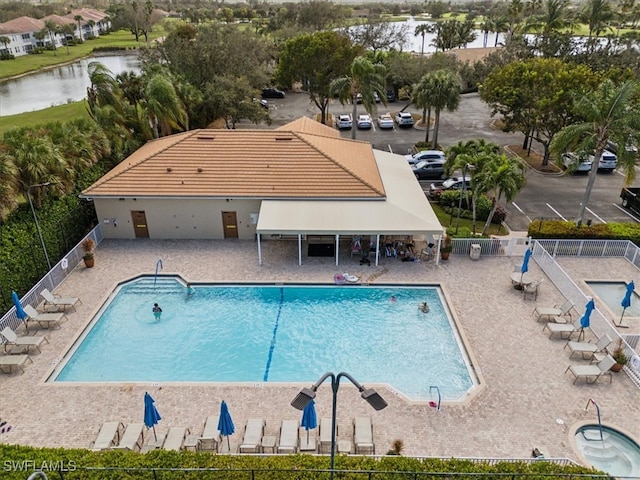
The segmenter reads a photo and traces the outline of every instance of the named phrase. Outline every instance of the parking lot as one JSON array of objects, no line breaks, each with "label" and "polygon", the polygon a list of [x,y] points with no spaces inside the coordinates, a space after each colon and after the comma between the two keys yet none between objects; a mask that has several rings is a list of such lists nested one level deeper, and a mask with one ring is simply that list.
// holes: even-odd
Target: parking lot
[{"label": "parking lot", "polygon": [[[583,197],[588,177],[582,173],[571,175],[548,175],[529,170],[526,175],[527,182],[512,204],[506,206],[508,227],[513,230],[527,230],[530,221],[536,218],[572,220],[576,217]],[[480,138],[503,145],[520,145],[524,137],[519,133],[505,133],[491,126],[492,120],[489,109],[476,94],[463,95],[457,112],[442,112],[438,142],[443,149],[462,141]],[[639,218],[621,207],[620,193],[625,178],[618,172],[611,173],[599,173],[590,198],[585,221],[590,220],[593,224],[615,222],[640,222]],[[388,130],[380,130],[375,126],[375,116],[372,130],[356,130],[356,139],[370,142],[374,148],[405,155],[417,141],[425,140],[425,130],[417,128],[395,128]],[[270,112],[274,125],[282,125],[302,116],[314,117],[319,112],[306,93],[289,93],[285,99],[269,100]],[[387,105],[377,104],[378,113],[394,113],[406,106],[406,102],[397,101]],[[352,106],[333,101],[329,107],[329,114],[352,113]],[[344,130],[340,134],[345,138],[351,138],[352,131]],[[419,110],[411,106],[405,110],[420,114]],[[421,183],[426,191],[431,181],[426,180]],[[358,113],[365,113],[364,107],[358,104]]]}]

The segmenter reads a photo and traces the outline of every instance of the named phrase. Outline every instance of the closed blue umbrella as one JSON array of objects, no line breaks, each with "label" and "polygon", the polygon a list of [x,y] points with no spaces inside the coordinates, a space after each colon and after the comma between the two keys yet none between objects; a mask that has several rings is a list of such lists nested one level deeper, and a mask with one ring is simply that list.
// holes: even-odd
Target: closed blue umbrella
[{"label": "closed blue umbrella", "polygon": [[521,267],[521,282],[524,275],[524,274],[528,272],[528,266],[529,260],[531,256],[531,249],[527,249],[524,255],[523,261]]},{"label": "closed blue umbrella", "polygon": [[155,440],[157,441],[155,426],[161,419],[161,417],[155,406],[153,398],[145,391],[144,404],[144,423],[147,428],[153,428],[154,436]]},{"label": "closed blue umbrella", "polygon": [[19,298],[16,292],[12,290],[11,297],[13,302],[16,308],[16,314],[19,319],[24,320],[28,317],[28,316],[24,310]]},{"label": "closed blue umbrella", "polygon": [[218,424],[218,429],[221,435],[227,437],[228,445],[230,450],[230,443],[229,436],[235,432],[235,428],[230,414],[226,403],[223,399],[220,410],[220,414]]},{"label": "closed blue umbrella", "polygon": [[309,430],[317,428],[317,417],[315,407],[315,401],[312,399],[307,405],[304,409],[301,422],[301,426],[304,427],[307,432],[307,444],[309,439]]},{"label": "closed blue umbrella", "polygon": [[590,316],[592,312],[595,308],[595,304],[593,299],[591,298],[587,303],[585,307],[585,312],[583,316],[581,317],[580,322],[582,329],[587,328],[590,326]]},{"label": "closed blue umbrella", "polygon": [[622,325],[622,320],[625,312],[627,308],[631,306],[631,299],[635,288],[634,281],[632,281],[627,284],[626,291],[625,295],[621,302],[621,306],[623,307],[623,311],[620,320],[620,324],[617,326],[628,328]]}]

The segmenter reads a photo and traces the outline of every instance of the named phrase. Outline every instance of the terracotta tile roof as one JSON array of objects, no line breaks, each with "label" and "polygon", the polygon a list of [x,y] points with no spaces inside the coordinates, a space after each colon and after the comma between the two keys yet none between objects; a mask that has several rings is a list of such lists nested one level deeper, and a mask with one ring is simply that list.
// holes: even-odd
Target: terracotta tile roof
[{"label": "terracotta tile roof", "polygon": [[82,16],[84,21],[92,20],[98,22],[102,20],[109,15],[98,10],[93,9],[89,8],[83,8],[79,9],[73,9],[69,15],[75,16],[78,15]]},{"label": "terracotta tile roof", "polygon": [[42,30],[45,26],[43,21],[27,16],[22,16],[0,24],[0,34],[15,34],[31,32],[36,32]]},{"label": "terracotta tile roof", "polygon": [[61,26],[67,24],[72,24],[76,25],[76,21],[71,18],[68,18],[68,16],[61,16],[57,15],[53,14],[55,15],[50,15],[43,18],[42,19],[43,22],[50,20],[52,21],[57,25]]},{"label": "terracotta tile roof", "polygon": [[309,133],[336,138],[340,138],[340,134],[338,130],[322,124],[308,117],[302,117],[275,129],[279,131],[294,131],[302,133]]},{"label": "terracotta tile roof", "polygon": [[[370,143],[337,138],[334,130],[321,124],[319,129],[302,120],[274,130],[195,130],[159,139],[148,143],[83,192],[83,196],[90,197],[150,196],[161,197],[304,198],[334,199],[349,198],[384,199],[385,191]],[[314,130],[325,134],[299,132],[292,128],[301,124],[307,132]]]}]

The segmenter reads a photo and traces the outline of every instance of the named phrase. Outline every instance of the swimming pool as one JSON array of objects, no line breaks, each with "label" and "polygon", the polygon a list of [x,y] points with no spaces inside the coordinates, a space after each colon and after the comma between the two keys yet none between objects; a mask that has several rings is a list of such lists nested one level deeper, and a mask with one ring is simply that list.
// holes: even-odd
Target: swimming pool
[{"label": "swimming pool", "polygon": [[[584,281],[588,286],[609,309],[619,319],[623,311],[621,304],[622,299],[625,296],[627,283],[623,281]],[[631,300],[631,305],[625,310],[625,317],[640,317],[640,298],[635,291]]]},{"label": "swimming pool", "polygon": [[624,476],[635,477],[640,476],[640,446],[630,438],[615,429],[606,426],[602,426],[602,438],[600,434],[600,427],[596,425],[586,425],[577,429],[574,438],[575,444],[581,454],[590,465],[614,476]]},{"label": "swimming pool", "polygon": [[[60,382],[314,382],[326,371],[347,371],[363,383],[386,383],[411,398],[419,400],[431,399],[430,386],[437,386],[445,400],[460,399],[475,383],[475,376],[440,287],[352,286],[344,287],[309,285],[195,285],[193,295],[187,295],[186,285],[177,278],[159,278],[155,287],[153,278],[146,277],[121,285],[80,336],[50,378]],[[160,321],[153,319],[152,306],[157,301],[163,310]],[[425,315],[417,307],[425,300],[431,310]]]}]

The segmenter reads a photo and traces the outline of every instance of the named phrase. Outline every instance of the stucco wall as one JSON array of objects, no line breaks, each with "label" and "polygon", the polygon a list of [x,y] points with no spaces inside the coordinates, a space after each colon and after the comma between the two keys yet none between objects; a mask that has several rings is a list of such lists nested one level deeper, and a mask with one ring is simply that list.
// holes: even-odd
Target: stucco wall
[{"label": "stucco wall", "polygon": [[256,231],[256,225],[250,223],[250,214],[259,212],[261,200],[236,200],[168,199],[136,199],[127,198],[121,199],[94,199],[98,219],[102,222],[105,238],[124,239],[135,239],[131,211],[145,211],[149,236],[153,239],[224,239],[222,217],[222,211],[235,211],[237,216],[238,235],[239,239],[253,239]]}]

